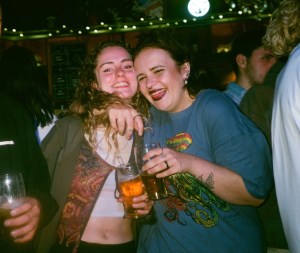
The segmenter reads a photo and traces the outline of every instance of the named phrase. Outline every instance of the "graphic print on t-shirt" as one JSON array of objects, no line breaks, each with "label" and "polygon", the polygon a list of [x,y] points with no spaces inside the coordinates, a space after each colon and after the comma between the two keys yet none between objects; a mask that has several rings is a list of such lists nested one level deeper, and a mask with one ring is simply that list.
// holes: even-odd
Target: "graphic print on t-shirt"
[{"label": "graphic print on t-shirt", "polygon": [[[179,212],[184,212],[197,223],[202,225],[205,227],[214,227],[218,222],[218,213],[216,209],[220,209],[223,211],[229,211],[229,205],[220,199],[214,194],[210,190],[205,181],[199,180],[190,174],[188,173],[178,173],[166,178],[169,193],[171,193],[168,198],[160,201],[161,204],[165,206],[164,217],[170,222],[176,221],[183,225],[187,223],[181,217]],[[187,149],[192,145],[192,136],[186,132],[182,132],[166,140],[167,146],[175,151],[182,152]]]}]

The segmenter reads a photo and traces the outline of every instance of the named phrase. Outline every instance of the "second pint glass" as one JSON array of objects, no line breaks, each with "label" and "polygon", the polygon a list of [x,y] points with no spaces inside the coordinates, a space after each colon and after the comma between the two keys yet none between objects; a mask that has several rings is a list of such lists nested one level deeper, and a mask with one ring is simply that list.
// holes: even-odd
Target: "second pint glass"
[{"label": "second pint glass", "polygon": [[[149,174],[145,171],[141,173],[141,177],[146,189],[149,199],[154,200],[159,200],[168,197],[168,194],[164,178],[158,178],[157,179],[156,174]],[[141,167],[142,165],[148,161],[144,161],[143,162],[142,157],[151,150],[154,149],[158,148],[162,149],[159,143],[148,143],[141,146],[139,145],[135,147],[135,156],[138,163],[139,163]]]}]

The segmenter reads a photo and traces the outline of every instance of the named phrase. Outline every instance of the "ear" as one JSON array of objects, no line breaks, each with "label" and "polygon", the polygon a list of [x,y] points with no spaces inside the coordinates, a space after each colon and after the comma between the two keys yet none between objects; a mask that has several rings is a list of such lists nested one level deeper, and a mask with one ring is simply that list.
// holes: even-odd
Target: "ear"
[{"label": "ear", "polygon": [[242,69],[246,68],[247,64],[247,58],[246,56],[242,54],[238,54],[236,57],[236,62],[239,68],[244,68]]},{"label": "ear", "polygon": [[185,62],[181,67],[181,70],[183,75],[183,79],[187,80],[189,76],[190,72],[190,64],[189,62]]}]

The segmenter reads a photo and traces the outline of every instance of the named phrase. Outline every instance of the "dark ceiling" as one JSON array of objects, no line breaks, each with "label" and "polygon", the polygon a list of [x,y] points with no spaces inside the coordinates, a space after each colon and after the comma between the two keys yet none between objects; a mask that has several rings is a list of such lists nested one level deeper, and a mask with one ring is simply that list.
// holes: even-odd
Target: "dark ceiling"
[{"label": "dark ceiling", "polygon": [[110,18],[107,13],[112,7],[116,12],[120,11],[126,15],[128,11],[127,4],[132,0],[110,0],[106,1],[100,0],[30,0],[8,0],[2,1],[3,23],[3,27],[22,29],[26,30],[47,28],[49,17],[55,17],[55,23],[58,25],[63,24],[71,26],[80,26],[87,25],[90,17],[100,15],[105,19]]},{"label": "dark ceiling", "polygon": [[[187,11],[187,4],[190,0],[100,0],[0,0],[2,7],[3,22],[2,27],[10,29],[15,28],[18,30],[35,30],[46,29],[55,27],[61,27],[61,25],[66,25],[74,28],[83,27],[87,25],[97,25],[102,21],[109,24],[132,22],[138,21],[140,17],[145,17],[145,12],[136,9],[136,7],[146,6],[146,3],[153,2],[154,4],[161,1],[163,10],[163,19],[192,18]],[[209,0],[211,5],[210,13],[217,13],[228,12],[228,0]],[[231,0],[244,4],[253,4],[264,2],[261,0]],[[269,7],[271,3],[279,2],[281,0],[267,0]],[[153,15],[147,18],[153,18]]]},{"label": "dark ceiling", "polygon": [[[15,28],[18,30],[32,30],[47,29],[50,24],[49,17],[55,17],[55,24],[59,27],[64,24],[70,27],[81,27],[87,25],[97,25],[102,21],[108,24],[112,24],[125,22],[138,21],[140,17],[145,17],[145,12],[137,11],[135,7],[140,7],[147,2],[161,2],[163,7],[163,15],[164,19],[173,19],[185,17],[191,17],[187,11],[187,4],[190,0],[102,0],[3,0],[2,1],[3,23],[3,28]],[[226,10],[225,5],[223,0],[210,0],[212,11],[216,11],[221,12]]]}]

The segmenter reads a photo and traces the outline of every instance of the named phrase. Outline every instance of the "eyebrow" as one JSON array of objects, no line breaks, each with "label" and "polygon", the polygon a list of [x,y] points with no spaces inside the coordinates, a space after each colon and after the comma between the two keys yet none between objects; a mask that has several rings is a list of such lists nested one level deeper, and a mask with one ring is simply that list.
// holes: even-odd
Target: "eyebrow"
[{"label": "eyebrow", "polygon": [[[112,61],[107,61],[109,62],[105,62],[98,67],[99,68],[100,68],[105,65],[114,64],[114,62]],[[127,62],[133,62],[133,60],[129,58],[130,59],[124,59],[120,62],[122,63]]]},{"label": "eyebrow", "polygon": [[157,68],[165,67],[165,65],[157,65],[155,66],[150,69],[151,71]]},{"label": "eyebrow", "polygon": [[[164,69],[165,65],[157,65],[155,66],[151,68],[150,67],[150,71],[152,71],[156,69],[157,68],[163,67]],[[138,77],[140,76],[145,74],[142,73],[141,73],[136,76]]]},{"label": "eyebrow", "polygon": [[275,58],[275,56],[274,55],[270,53],[265,53],[267,54],[264,54],[260,57],[262,58],[266,57],[271,58]]}]

